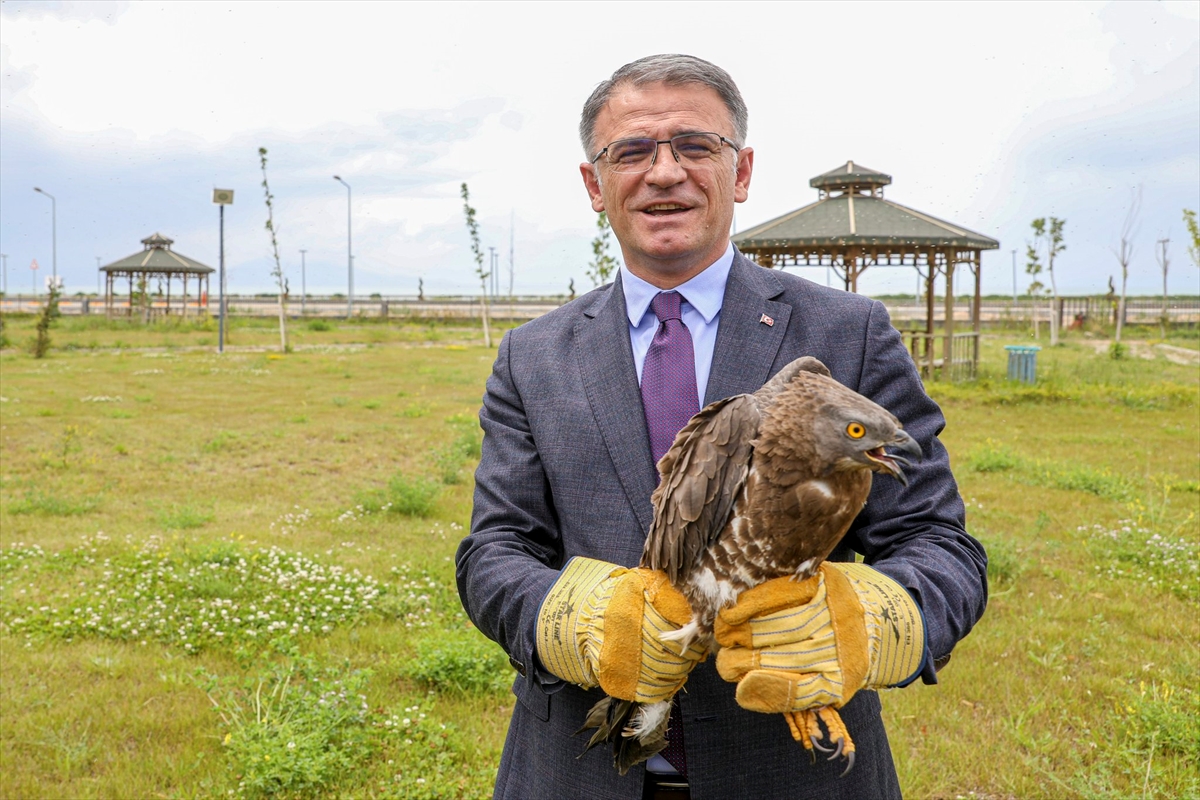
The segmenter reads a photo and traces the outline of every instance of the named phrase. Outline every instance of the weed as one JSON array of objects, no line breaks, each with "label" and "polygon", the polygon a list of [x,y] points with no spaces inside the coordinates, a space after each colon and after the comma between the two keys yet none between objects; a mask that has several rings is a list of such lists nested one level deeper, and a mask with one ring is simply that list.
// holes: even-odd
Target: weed
[{"label": "weed", "polygon": [[229,431],[220,431],[211,439],[201,446],[202,452],[213,454],[219,453],[230,448],[238,438],[237,434]]},{"label": "weed", "polygon": [[168,530],[185,530],[203,527],[214,519],[215,514],[211,508],[205,509],[190,505],[180,505],[175,504],[157,509],[155,517],[159,525]]},{"label": "weed", "polygon": [[[425,477],[411,478],[402,474],[398,474],[389,480],[386,488],[361,492],[356,497],[356,507],[361,514],[371,514],[385,511],[411,516],[424,517],[431,513],[440,490],[437,483]],[[338,521],[347,521],[345,513]]]},{"label": "weed", "polygon": [[363,406],[366,409],[371,410],[375,410],[381,407],[381,402],[377,400],[371,400],[364,403]]},{"label": "weed", "polygon": [[60,517],[84,515],[94,511],[100,503],[100,496],[76,498],[62,497],[44,492],[37,489],[26,490],[24,497],[13,501],[9,504],[8,511],[12,514],[31,514]]},{"label": "weed", "polygon": [[328,321],[320,319],[312,319],[307,324],[307,330],[314,332],[325,332],[333,330],[333,326]]},{"label": "weed", "polygon": [[1099,563],[1094,566],[1094,571],[1110,580],[1125,578],[1140,581],[1154,589],[1171,592],[1182,599],[1200,602],[1200,540],[1194,534],[1188,538],[1180,537],[1176,531],[1157,532],[1127,518],[1118,522],[1116,526],[1095,525],[1078,527],[1077,532],[1085,537]]},{"label": "weed", "polygon": [[333,405],[340,408],[346,406],[348,402],[348,399],[344,397],[333,397],[331,401]]},{"label": "weed", "polygon": [[498,693],[506,691],[512,683],[514,673],[503,651],[494,643],[486,639],[474,628],[450,633],[441,630],[437,636],[418,640],[413,657],[404,661],[401,670],[401,675],[437,691],[457,693],[489,692]]},{"label": "weed", "polygon": [[91,742],[90,725],[85,722],[81,727],[67,721],[59,728],[48,728],[44,730],[42,738],[36,741],[37,745],[47,748],[53,752],[60,779],[67,780],[81,773],[92,760],[94,748]]},{"label": "weed", "polygon": [[238,775],[239,794],[250,797],[267,797],[279,794],[306,795],[340,780],[353,778],[352,771],[370,756],[374,748],[368,724],[369,711],[363,693],[371,672],[344,667],[319,669],[311,659],[295,659],[290,663],[274,667],[269,673],[246,681],[228,681],[208,674],[204,688],[227,732],[222,739],[234,773]]},{"label": "weed", "polygon": [[976,448],[969,453],[966,460],[967,468],[984,473],[1011,470],[1021,465],[1021,458],[1008,446],[999,444],[989,438],[983,446]]}]

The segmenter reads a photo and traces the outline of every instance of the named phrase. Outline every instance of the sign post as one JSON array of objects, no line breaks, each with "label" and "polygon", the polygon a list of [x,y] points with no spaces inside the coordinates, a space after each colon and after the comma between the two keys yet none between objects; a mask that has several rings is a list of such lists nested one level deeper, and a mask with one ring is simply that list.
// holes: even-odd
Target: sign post
[{"label": "sign post", "polygon": [[224,347],[226,316],[226,309],[225,292],[226,288],[224,242],[224,207],[233,203],[234,190],[213,188],[212,203],[219,205],[219,243],[220,250],[219,263],[219,329],[218,352],[223,353]]}]

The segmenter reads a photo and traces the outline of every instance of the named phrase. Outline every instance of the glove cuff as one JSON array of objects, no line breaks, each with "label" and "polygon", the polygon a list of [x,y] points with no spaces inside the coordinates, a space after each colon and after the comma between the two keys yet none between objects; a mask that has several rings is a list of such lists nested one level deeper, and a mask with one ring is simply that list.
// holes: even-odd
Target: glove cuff
[{"label": "glove cuff", "polygon": [[538,612],[536,643],[538,657],[546,670],[565,681],[587,688],[599,686],[599,677],[593,668],[599,653],[585,653],[590,637],[588,628],[603,624],[603,616],[595,617],[596,601],[595,595],[607,579],[626,570],[616,565],[589,558],[573,557],[566,565],[544,599]]},{"label": "glove cuff", "polygon": [[873,687],[888,687],[906,685],[918,674],[924,661],[925,641],[924,621],[919,606],[903,586],[880,571],[861,563],[826,564],[834,572],[844,577],[853,588],[862,607],[869,648],[869,667],[865,677],[866,685]]}]

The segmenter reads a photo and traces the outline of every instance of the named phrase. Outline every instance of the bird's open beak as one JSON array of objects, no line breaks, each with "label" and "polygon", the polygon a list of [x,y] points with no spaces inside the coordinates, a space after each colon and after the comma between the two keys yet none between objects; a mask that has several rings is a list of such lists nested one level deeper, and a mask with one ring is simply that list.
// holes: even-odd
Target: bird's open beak
[{"label": "bird's open beak", "polygon": [[[901,467],[910,465],[910,461],[902,456],[885,452],[884,446],[880,446],[864,453],[870,461],[880,466],[883,471],[900,481],[904,486],[908,486],[908,480]],[[899,429],[895,439],[885,446],[896,448],[908,454],[918,461],[923,455],[920,445],[905,431]]]}]

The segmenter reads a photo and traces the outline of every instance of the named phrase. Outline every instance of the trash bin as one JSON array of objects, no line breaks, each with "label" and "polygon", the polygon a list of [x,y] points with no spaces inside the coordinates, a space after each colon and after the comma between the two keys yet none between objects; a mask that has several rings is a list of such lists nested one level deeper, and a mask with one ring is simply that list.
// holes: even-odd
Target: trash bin
[{"label": "trash bin", "polygon": [[1008,351],[1008,367],[1007,376],[1009,380],[1014,380],[1024,383],[1032,384],[1036,382],[1037,353],[1041,348],[1037,346],[1017,345],[1011,345],[1004,348]]}]

